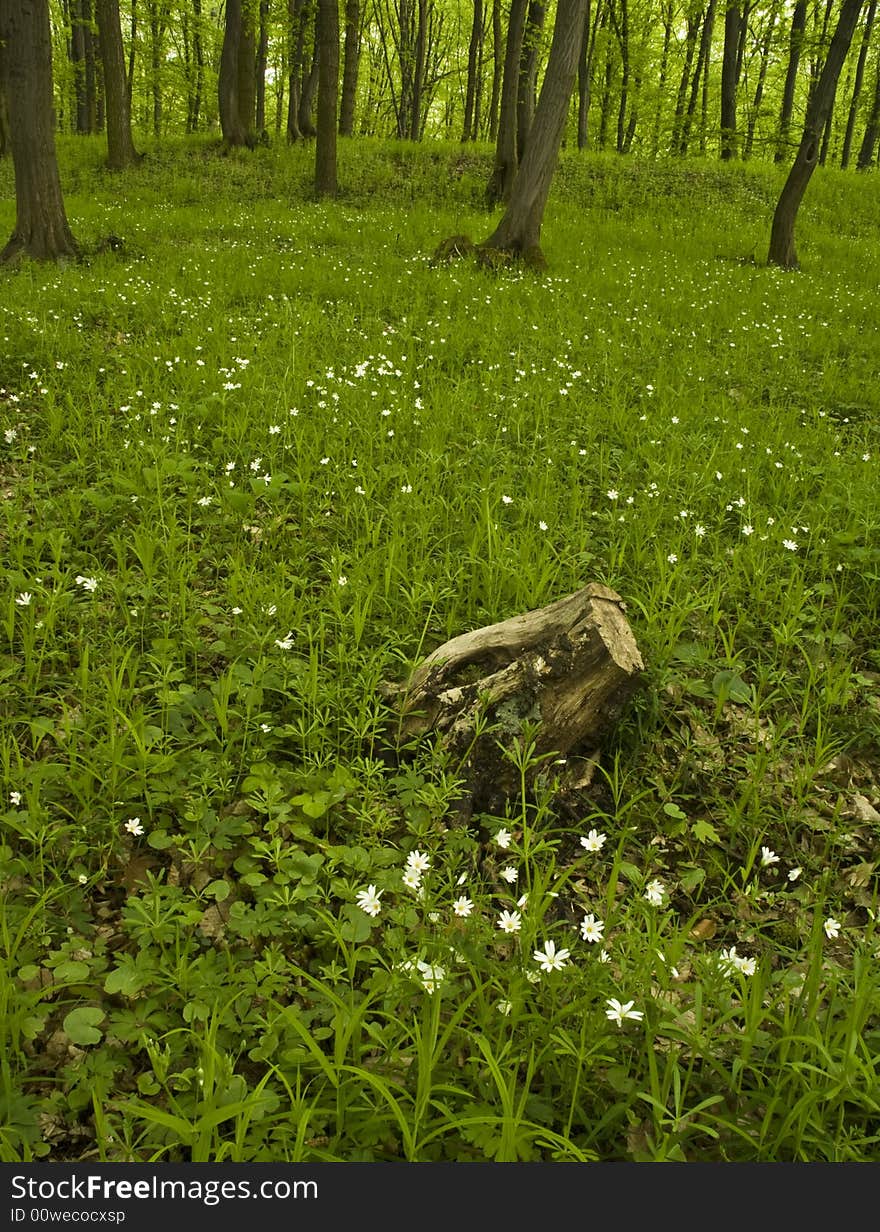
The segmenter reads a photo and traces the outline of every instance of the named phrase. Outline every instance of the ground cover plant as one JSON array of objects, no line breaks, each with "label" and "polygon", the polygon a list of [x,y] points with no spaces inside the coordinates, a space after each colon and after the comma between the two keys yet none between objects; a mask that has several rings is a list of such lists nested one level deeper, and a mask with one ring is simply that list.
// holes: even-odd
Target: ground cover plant
[{"label": "ground cover plant", "polygon": [[[758,265],[782,172],[768,167],[650,163],[564,153],[545,220],[546,275],[429,261],[442,236],[487,231],[481,200],[492,152],[361,142],[340,148],[340,201],[311,201],[309,150],[260,149],[222,159],[208,140],[156,147],[140,168],[110,177],[99,138],[59,142],[67,209],[88,260],[62,268],[25,265],[0,282],[0,539],[2,546],[0,949],[0,1159],[142,1160],[863,1160],[876,1158],[880,1118],[877,886],[880,657],[878,650],[878,220],[874,179],[817,172],[798,227],[803,271],[795,276]],[[452,635],[552,601],[594,579],[619,591],[648,667],[642,687],[583,789],[559,797],[554,763],[502,813],[461,819],[457,770],[428,740],[394,751],[395,710],[383,689]],[[533,768],[535,732],[525,725],[511,757],[524,776]],[[11,168],[0,165],[0,232],[12,226]]]}]

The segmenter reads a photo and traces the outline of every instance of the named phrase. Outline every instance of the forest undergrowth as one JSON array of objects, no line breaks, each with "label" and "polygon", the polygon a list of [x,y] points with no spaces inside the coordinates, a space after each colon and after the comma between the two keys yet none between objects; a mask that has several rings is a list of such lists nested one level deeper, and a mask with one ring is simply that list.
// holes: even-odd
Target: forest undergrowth
[{"label": "forest undergrowth", "polygon": [[[209,141],[157,145],[133,172],[104,172],[101,139],[60,140],[67,212],[88,259],[62,268],[25,265],[0,280],[0,551],[4,560],[0,656],[0,1160],[845,1161],[876,1159],[880,1137],[880,980],[877,902],[880,825],[880,653],[878,649],[880,393],[880,236],[875,177],[817,171],[798,226],[802,271],[787,275],[762,264],[782,171],[765,166],[653,163],[564,152],[544,226],[547,275],[429,260],[444,236],[492,230],[481,201],[492,153],[365,142],[341,144],[339,201],[311,201],[309,150],[263,149],[222,158]],[[639,689],[584,787],[562,797],[549,759],[533,793],[462,821],[459,766],[429,739],[398,749],[395,713],[384,689],[452,635],[544,605],[593,580],[618,591],[647,666]],[[535,731],[526,725],[509,755],[524,776],[535,768]],[[0,232],[13,227],[12,172],[0,163]]]}]

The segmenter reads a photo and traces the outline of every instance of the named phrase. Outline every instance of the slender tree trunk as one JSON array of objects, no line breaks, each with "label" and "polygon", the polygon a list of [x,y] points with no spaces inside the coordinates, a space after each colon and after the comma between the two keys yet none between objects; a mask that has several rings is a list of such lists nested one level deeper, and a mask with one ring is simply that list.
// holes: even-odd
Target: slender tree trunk
[{"label": "slender tree trunk", "polygon": [[288,143],[293,143],[302,139],[303,135],[299,127],[299,109],[301,92],[302,66],[307,18],[306,0],[288,0],[289,36],[289,68],[287,121],[286,130]]},{"label": "slender tree trunk", "polygon": [[151,67],[151,84],[153,131],[157,140],[161,138],[163,114],[162,83],[162,74],[164,31],[164,19],[159,7],[162,0],[151,0],[149,9]]},{"label": "slender tree trunk", "polygon": [[868,7],[864,29],[857,62],[841,157],[841,168],[846,169],[850,161],[853,137],[857,112],[863,84],[864,74],[872,29],[876,12],[877,0],[870,0]]},{"label": "slender tree trunk", "polygon": [[864,0],[843,0],[839,18],[828,53],[809,105],[802,139],[793,165],[779,198],[773,220],[768,258],[768,262],[789,269],[797,268],[798,264],[794,240],[796,219],[800,204],[816,165],[820,139],[830,111],[838,79],[852,39]]},{"label": "slender tree trunk", "polygon": [[315,192],[318,197],[331,197],[337,194],[337,104],[339,80],[339,23],[338,0],[319,0],[316,35],[319,51],[315,179]]},{"label": "slender tree trunk", "polygon": [[226,147],[245,146],[247,134],[242,124],[239,103],[239,65],[241,22],[241,0],[226,0],[225,24],[218,78],[218,104],[222,136]]},{"label": "slender tree trunk", "polygon": [[654,120],[654,126],[652,138],[652,157],[656,158],[659,152],[660,136],[666,85],[673,19],[674,15],[673,0],[664,5],[662,12],[662,19],[664,31],[658,86],[658,92]]},{"label": "slender tree trunk", "polygon": [[490,206],[509,199],[517,167],[517,143],[516,134],[518,77],[527,5],[527,0],[511,0],[511,4],[508,24],[494,169],[486,191],[487,202]]},{"label": "slender tree trunk", "polygon": [[489,122],[489,139],[494,142],[498,139],[501,89],[505,57],[503,29],[501,17],[501,0],[493,0],[492,17],[493,45],[493,67]]},{"label": "slender tree trunk", "polygon": [[135,164],[139,159],[133,143],[125,75],[125,63],[118,0],[96,0],[96,12],[98,22],[103,73],[107,104],[106,111],[108,149],[108,166],[115,171]]},{"label": "slender tree trunk", "polygon": [[476,140],[478,135],[474,121],[477,92],[477,81],[479,69],[479,54],[483,23],[483,0],[473,0],[473,16],[468,50],[468,54],[464,120],[461,141],[465,143]]},{"label": "slender tree trunk", "polygon": [[752,110],[748,120],[746,141],[743,152],[744,160],[750,159],[752,150],[755,130],[760,111],[768,67],[770,50],[777,13],[775,5],[770,13],[761,47],[759,71]]},{"label": "slender tree trunk", "polygon": [[[610,115],[611,94],[615,64],[612,45],[609,39],[605,44],[605,58],[603,87],[600,102],[600,113],[597,137],[597,143],[600,150],[605,150],[607,143],[607,133]],[[610,3],[603,11],[601,25],[603,29],[607,27],[607,17],[610,7]]]},{"label": "slender tree trunk", "polygon": [[806,26],[807,0],[797,0],[793,14],[789,42],[789,57],[783,91],[776,150],[774,158],[775,163],[783,161],[787,154],[797,75]]},{"label": "slender tree trunk", "polygon": [[425,83],[428,25],[428,0],[417,0],[417,10],[418,16],[416,32],[414,65],[413,72],[412,107],[410,121],[409,138],[413,141],[420,141],[422,129],[422,114]]},{"label": "slender tree trunk", "polygon": [[676,155],[680,152],[688,85],[699,32],[703,15],[701,11],[689,13],[687,17],[687,28],[684,64],[677,94],[671,141],[671,152]]},{"label": "slender tree trunk", "polygon": [[857,161],[857,170],[864,171],[871,168],[874,158],[874,151],[880,135],[880,62],[878,62],[875,84],[873,105],[864,134]]},{"label": "slender tree trunk", "polygon": [[137,0],[131,0],[130,19],[130,38],[128,64],[126,82],[129,110],[131,114],[133,92],[133,83],[136,59],[136,52],[138,28]]},{"label": "slender tree trunk", "polygon": [[91,0],[82,0],[81,9],[83,24],[84,46],[85,102],[85,127],[83,131],[89,134],[95,133],[98,129],[97,116],[98,112],[97,91],[97,77],[95,61],[95,38],[92,24],[93,18]]},{"label": "slender tree trunk", "polygon": [[[621,79],[618,109],[616,146],[618,153],[624,152],[626,141],[626,115],[629,97],[630,64],[628,0],[615,0],[609,10],[621,53]],[[617,14],[618,5],[620,10],[619,20]]]},{"label": "slender tree trunk", "polygon": [[266,75],[268,60],[270,0],[259,0],[259,34],[257,48],[255,72],[256,78],[256,132],[261,138],[266,130]]},{"label": "slender tree trunk", "polygon": [[696,66],[693,77],[687,110],[682,128],[679,152],[683,157],[687,155],[693,120],[696,110],[696,105],[703,74],[708,64],[708,59],[711,43],[714,20],[714,10],[715,0],[709,0],[703,23]]},{"label": "slender tree trunk", "polygon": [[0,40],[4,45],[2,64],[10,127],[10,142],[15,176],[16,208],[15,229],[0,256],[0,263],[26,256],[42,261],[78,256],[78,247],[70,230],[64,207],[55,147],[50,23],[48,0],[4,0],[0,6]]},{"label": "slender tree trunk", "polygon": [[298,118],[299,129],[304,138],[316,137],[316,129],[313,120],[313,110],[318,81],[319,67],[319,45],[317,37],[316,23],[312,23],[314,36],[310,57],[308,61],[309,67],[304,67],[299,101]]},{"label": "slender tree trunk", "polygon": [[192,131],[197,131],[200,124],[205,65],[203,40],[201,0],[193,0],[194,21],[193,26],[193,49],[195,61],[195,79],[192,110]]},{"label": "slender tree trunk", "polygon": [[517,95],[517,163],[522,160],[537,101],[537,75],[540,44],[546,10],[543,0],[529,0],[520,61]]},{"label": "slender tree trunk", "polygon": [[737,55],[740,39],[740,29],[743,17],[739,0],[733,0],[725,12],[725,19],[721,83],[720,119],[721,133],[721,160],[735,159],[737,151],[737,90],[736,67]]},{"label": "slender tree trunk", "polygon": [[70,8],[71,30],[70,48],[75,96],[75,132],[79,135],[89,134],[89,106],[86,71],[86,41],[88,33],[87,26],[88,17],[87,0],[72,0]]},{"label": "slender tree trunk", "polygon": [[538,266],[543,263],[539,242],[544,213],[573,91],[582,39],[586,0],[558,0],[556,17],[546,71],[532,127],[532,134],[516,176],[507,209],[497,228],[482,247],[521,255]]},{"label": "slender tree trunk", "polygon": [[346,0],[345,9],[344,62],[343,68],[339,129],[340,136],[353,137],[361,45],[361,23],[360,0]]}]

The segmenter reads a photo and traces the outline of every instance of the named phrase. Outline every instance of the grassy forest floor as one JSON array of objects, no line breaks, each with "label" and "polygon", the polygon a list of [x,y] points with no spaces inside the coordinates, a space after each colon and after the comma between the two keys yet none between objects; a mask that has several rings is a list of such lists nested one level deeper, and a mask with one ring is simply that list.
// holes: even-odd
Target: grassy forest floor
[{"label": "grassy forest floor", "polygon": [[[209,143],[161,146],[133,173],[107,174],[101,141],[64,140],[59,148],[69,216],[89,260],[63,269],[26,266],[0,281],[0,552],[5,559],[0,656],[0,893],[0,1158],[135,1160],[867,1160],[880,1143],[880,980],[877,899],[880,834],[880,654],[878,650],[880,393],[880,224],[876,177],[817,172],[799,221],[800,274],[763,266],[780,169],[563,155],[544,227],[548,276],[429,264],[435,245],[454,232],[484,238],[492,228],[480,204],[489,150],[344,142],[337,203],[310,201],[311,151],[270,149],[223,159]],[[595,579],[621,593],[648,671],[576,809],[559,807],[549,773],[538,796],[456,825],[457,766],[427,741],[393,756],[394,717],[381,691],[452,635],[547,603]],[[12,171],[0,163],[0,232],[13,228]]]}]

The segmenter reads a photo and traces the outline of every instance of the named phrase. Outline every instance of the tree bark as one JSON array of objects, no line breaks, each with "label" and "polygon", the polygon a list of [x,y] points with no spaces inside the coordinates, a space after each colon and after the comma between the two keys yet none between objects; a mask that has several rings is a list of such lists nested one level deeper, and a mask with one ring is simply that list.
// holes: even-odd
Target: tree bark
[{"label": "tree bark", "polygon": [[421,139],[423,100],[425,83],[428,25],[428,0],[417,0],[417,10],[418,16],[415,41],[412,92],[412,104],[409,133],[410,140],[417,141]]},{"label": "tree bark", "polygon": [[5,91],[9,112],[11,149],[15,174],[16,208],[15,229],[0,256],[0,264],[25,255],[41,261],[78,256],[78,247],[70,230],[64,207],[55,149],[50,21],[48,0],[4,0],[0,7],[0,39],[4,44],[3,67]]},{"label": "tree bark", "polygon": [[468,52],[464,118],[461,141],[465,143],[477,140],[477,134],[474,121],[477,92],[477,77],[479,69],[479,52],[481,43],[483,23],[483,0],[473,0],[473,14]]},{"label": "tree bark", "polygon": [[340,136],[351,137],[354,133],[355,111],[361,49],[361,23],[360,0],[346,0],[345,7],[344,61],[343,68],[339,128]]},{"label": "tree bark", "polygon": [[255,73],[256,79],[256,116],[255,125],[257,133],[262,140],[266,129],[266,75],[268,60],[270,0],[259,0],[259,34],[257,47]]},{"label": "tree bark", "polygon": [[490,207],[509,198],[517,168],[517,141],[516,136],[518,76],[527,7],[527,0],[511,0],[506,43],[494,167],[486,192],[487,203]]},{"label": "tree bark", "polygon": [[225,24],[218,78],[218,99],[219,115],[223,140],[227,147],[240,147],[246,144],[247,134],[242,124],[239,103],[239,64],[241,25],[241,0],[226,0]]},{"label": "tree bark", "polygon": [[694,116],[696,112],[696,105],[703,76],[708,67],[708,59],[711,46],[714,18],[715,0],[709,0],[703,23],[696,66],[693,77],[687,110],[682,127],[679,152],[683,156],[687,155]]},{"label": "tree bark", "polygon": [[495,143],[498,135],[501,88],[505,55],[500,0],[493,0],[492,15],[493,47],[493,66],[489,121],[489,139]]},{"label": "tree bark", "polygon": [[537,83],[538,59],[546,9],[543,0],[529,0],[520,61],[517,95],[517,163],[522,161],[533,118],[537,99]]},{"label": "tree bark", "polygon": [[874,150],[880,135],[880,63],[878,63],[875,84],[873,106],[866,127],[857,162],[857,170],[862,171],[870,169],[874,159]]},{"label": "tree bark", "polygon": [[692,64],[702,20],[702,11],[690,11],[687,16],[687,27],[684,64],[677,94],[671,140],[671,153],[676,154],[680,153],[688,86]]},{"label": "tree bark", "polygon": [[0,158],[6,157],[10,151],[10,138],[8,108],[4,78],[4,50],[2,42],[0,42]]},{"label": "tree bark", "polygon": [[237,66],[238,76],[238,103],[240,123],[245,135],[246,144],[255,145],[256,84],[256,29],[258,0],[240,0],[240,8],[241,16]]},{"label": "tree bark", "polygon": [[96,11],[98,23],[106,100],[106,120],[108,151],[108,166],[113,170],[120,170],[133,165],[140,160],[133,143],[125,73],[125,65],[118,0],[96,0]]},{"label": "tree bark", "polygon": [[307,67],[303,67],[302,83],[299,97],[298,120],[299,129],[304,138],[310,138],[316,136],[316,130],[313,120],[313,108],[318,81],[319,67],[319,45],[317,35],[316,22],[313,22],[313,41]]},{"label": "tree bark", "polygon": [[319,54],[315,178],[315,192],[317,197],[334,197],[337,192],[337,101],[339,78],[339,23],[338,0],[319,0],[316,35],[318,42]]},{"label": "tree bark", "polygon": [[799,267],[794,240],[798,209],[816,165],[821,136],[830,111],[840,73],[850,45],[864,0],[843,0],[839,18],[828,53],[809,105],[802,139],[795,160],[779,198],[773,220],[768,258],[768,262],[790,270]]},{"label": "tree bark", "polygon": [[864,74],[872,29],[876,12],[877,0],[870,0],[867,12],[865,25],[856,68],[841,157],[841,168],[846,169],[849,165],[856,118],[864,78]]},{"label": "tree bark", "polygon": [[559,0],[548,62],[527,148],[514,181],[507,209],[498,226],[482,247],[522,256],[536,265],[544,265],[539,243],[544,212],[564,130],[576,75],[587,0]]},{"label": "tree bark", "polygon": [[743,17],[739,0],[733,0],[725,12],[725,19],[721,82],[720,110],[721,144],[720,157],[724,161],[736,158],[737,148],[737,78],[736,74],[737,56],[740,39],[740,28]]},{"label": "tree bark", "polygon": [[287,124],[287,141],[291,144],[302,139],[302,134],[299,127],[299,109],[301,92],[302,68],[307,17],[306,0],[288,0],[289,61]]},{"label": "tree bark", "polygon": [[402,743],[432,732],[449,754],[458,759],[467,794],[475,806],[492,811],[521,788],[520,774],[509,756],[527,726],[536,726],[535,751],[540,759],[594,754],[637,688],[644,665],[625,616],[619,594],[595,583],[546,607],[458,636],[433,652],[414,673],[407,686],[387,691],[403,695],[398,740]]}]

